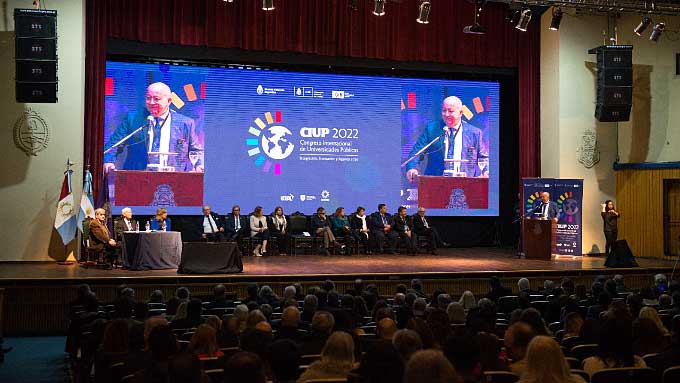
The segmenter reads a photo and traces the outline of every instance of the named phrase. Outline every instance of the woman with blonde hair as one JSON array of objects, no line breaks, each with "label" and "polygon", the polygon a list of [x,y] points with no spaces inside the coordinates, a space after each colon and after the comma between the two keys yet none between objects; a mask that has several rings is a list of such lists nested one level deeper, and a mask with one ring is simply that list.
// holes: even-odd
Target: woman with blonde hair
[{"label": "woman with blonde hair", "polygon": [[168,217],[167,209],[163,208],[157,208],[155,216],[150,225],[151,230],[162,231],[171,231],[171,221]]},{"label": "woman with blonde hair", "polygon": [[449,318],[449,322],[452,324],[466,324],[466,314],[464,309],[462,305],[458,302],[451,302],[447,307],[447,314]]},{"label": "woman with blonde hair", "polygon": [[645,318],[650,320],[654,322],[661,333],[665,336],[670,334],[669,330],[665,327],[655,308],[646,306],[640,310],[639,317],[641,319]]},{"label": "woman with blonde hair", "polygon": [[189,351],[198,356],[199,358],[220,357],[224,355],[219,349],[217,342],[216,330],[212,326],[205,324],[201,324],[197,328],[192,337],[188,347]]},{"label": "woman with blonde hair", "polygon": [[568,363],[563,355],[559,345],[552,337],[546,336],[536,336],[530,343],[527,350],[526,358],[526,365],[523,373],[520,379],[519,383],[586,383],[581,377],[571,374]]},{"label": "woman with blonde hair", "polygon": [[475,297],[472,292],[468,290],[463,293],[459,301],[459,304],[461,304],[466,312],[472,308],[476,306],[476,301]]},{"label": "woman with blonde hair", "polygon": [[300,383],[310,380],[336,378],[342,379],[346,378],[351,370],[355,367],[354,342],[351,335],[342,331],[335,331],[328,339],[321,353],[321,359],[311,364],[308,368],[296,382]]}]

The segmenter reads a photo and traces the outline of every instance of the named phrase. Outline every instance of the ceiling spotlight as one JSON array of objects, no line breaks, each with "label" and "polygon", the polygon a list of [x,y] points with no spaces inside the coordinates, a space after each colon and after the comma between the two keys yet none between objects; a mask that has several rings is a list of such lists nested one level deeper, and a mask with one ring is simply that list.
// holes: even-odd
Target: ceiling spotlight
[{"label": "ceiling spotlight", "polygon": [[357,2],[359,0],[349,0],[348,5],[349,8],[356,11],[358,9]]},{"label": "ceiling spotlight", "polygon": [[475,0],[475,7],[474,24],[464,27],[463,32],[469,34],[483,34],[487,31],[480,25],[478,21],[484,6],[485,0]]},{"label": "ceiling spotlight", "polygon": [[527,29],[532,17],[532,13],[530,9],[523,9],[520,15],[519,20],[515,28],[525,33]]},{"label": "ceiling spotlight", "polygon": [[373,14],[377,16],[381,16],[385,15],[385,0],[374,0],[374,8],[372,12]]},{"label": "ceiling spotlight", "polygon": [[426,0],[425,0],[423,1],[422,1],[419,7],[419,14],[417,20],[418,23],[424,24],[428,24],[429,22],[429,17],[431,10],[431,2]]},{"label": "ceiling spotlight", "polygon": [[643,35],[642,34],[651,23],[652,21],[651,17],[645,16],[634,30],[635,31],[633,32],[639,36]]},{"label": "ceiling spotlight", "polygon": [[223,0],[224,2],[233,3],[233,0]]},{"label": "ceiling spotlight", "polygon": [[262,3],[262,10],[269,11],[273,10],[275,9],[274,4],[274,0],[263,0]]},{"label": "ceiling spotlight", "polygon": [[549,29],[555,31],[559,30],[560,25],[563,15],[563,13],[560,8],[553,8],[551,23]]},{"label": "ceiling spotlight", "polygon": [[660,22],[654,26],[653,30],[650,36],[650,41],[657,42],[661,35],[665,29],[665,24],[664,22]]}]

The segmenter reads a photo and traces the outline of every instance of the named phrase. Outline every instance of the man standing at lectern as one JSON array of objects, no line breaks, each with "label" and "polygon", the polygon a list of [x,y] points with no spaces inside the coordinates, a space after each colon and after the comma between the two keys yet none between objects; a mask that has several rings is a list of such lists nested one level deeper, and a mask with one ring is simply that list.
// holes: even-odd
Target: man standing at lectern
[{"label": "man standing at lectern", "polygon": [[162,82],[156,82],[147,87],[145,99],[146,110],[142,111],[137,110],[129,112],[121,124],[109,138],[104,147],[105,151],[141,127],[143,128],[130,137],[114,150],[104,155],[104,168],[105,172],[116,169],[114,162],[118,156],[123,156],[122,168],[126,170],[147,170],[148,165],[158,165],[160,155],[149,156],[148,152],[178,153],[167,158],[167,164],[174,167],[178,171],[203,171],[203,165],[199,158],[194,166],[189,156],[189,152],[198,152],[199,157],[203,149],[196,134],[194,120],[179,113],[171,111],[169,107],[172,101],[170,88]]},{"label": "man standing at lectern", "polygon": [[[466,162],[454,163],[455,169],[469,177],[488,177],[489,170],[487,164],[480,168],[479,158],[488,158],[488,150],[483,142],[481,130],[466,122],[462,121],[464,107],[461,100],[455,96],[449,96],[442,101],[442,120],[429,122],[409,153],[409,158],[419,151],[436,138],[441,137],[423,153],[428,158],[427,165],[424,171],[424,175],[440,176],[444,174],[445,164],[444,159],[465,160]],[[419,174],[417,168],[421,158],[416,157],[406,166],[408,179],[413,183]]]},{"label": "man standing at lectern", "polygon": [[539,214],[539,218],[544,219],[550,219],[557,223],[558,219],[559,210],[556,203],[550,200],[550,193],[544,191],[541,196],[541,203],[536,209],[535,207],[535,212]]}]

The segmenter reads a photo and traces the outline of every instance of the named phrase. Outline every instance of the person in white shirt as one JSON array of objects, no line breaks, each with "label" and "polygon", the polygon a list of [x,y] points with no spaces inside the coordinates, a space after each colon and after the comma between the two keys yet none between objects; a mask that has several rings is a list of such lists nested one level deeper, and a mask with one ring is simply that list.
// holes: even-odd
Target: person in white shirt
[{"label": "person in white shirt", "polygon": [[205,205],[202,210],[203,214],[200,219],[199,223],[199,227],[201,231],[201,239],[212,242],[219,242],[224,240],[224,221],[218,214],[211,211],[211,206]]},{"label": "person in white shirt", "polygon": [[114,221],[114,236],[116,241],[122,242],[123,232],[128,231],[139,231],[139,225],[137,221],[133,219],[132,208],[126,207],[122,209],[120,217]]},{"label": "person in white shirt", "polygon": [[263,209],[261,206],[257,206],[250,217],[250,224],[251,238],[258,239],[262,241],[262,243],[257,245],[253,251],[253,255],[258,257],[266,255],[267,251],[267,243],[270,236],[270,232],[268,228],[267,217],[263,215]]},{"label": "person in white shirt", "polygon": [[417,213],[413,217],[413,231],[420,236],[424,236],[429,238],[428,248],[427,250],[433,255],[437,254],[436,249],[439,245],[448,248],[449,244],[442,241],[436,228],[432,226],[432,222],[426,217],[426,211],[424,207],[419,207]]}]

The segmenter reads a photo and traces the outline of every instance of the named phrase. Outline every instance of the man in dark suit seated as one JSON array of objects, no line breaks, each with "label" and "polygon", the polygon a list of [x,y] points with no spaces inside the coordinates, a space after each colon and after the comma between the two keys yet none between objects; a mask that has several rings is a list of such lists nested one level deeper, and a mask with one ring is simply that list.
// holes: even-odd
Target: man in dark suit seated
[{"label": "man in dark suit seated", "polygon": [[105,223],[106,213],[104,209],[100,208],[95,210],[95,219],[91,220],[89,224],[89,244],[88,246],[90,250],[99,251],[105,251],[107,255],[108,263],[105,267],[111,270],[113,261],[115,258],[115,254],[117,243],[111,236],[108,228]]},{"label": "man in dark suit seated", "polygon": [[124,207],[121,212],[121,216],[114,220],[114,239],[118,242],[122,242],[122,238],[123,232],[128,231],[139,231],[139,223],[132,218],[132,210],[128,207]]},{"label": "man in dark suit seated", "polygon": [[224,240],[224,222],[220,216],[216,213],[212,212],[209,205],[205,205],[202,210],[203,214],[198,223],[198,226],[200,230],[202,240],[212,242],[219,242]]},{"label": "man in dark suit seated", "polygon": [[289,306],[284,309],[282,315],[281,324],[276,334],[275,339],[289,339],[293,341],[298,345],[302,344],[304,338],[308,331],[301,330],[299,327],[301,315],[297,307]]},{"label": "man in dark suit seated", "polygon": [[404,245],[407,249],[407,255],[415,255],[417,252],[417,235],[413,233],[412,228],[412,222],[411,217],[407,215],[407,209],[403,206],[398,207],[398,213],[394,221],[394,231],[398,234],[399,238]]},{"label": "man in dark suit seated", "polygon": [[441,241],[439,234],[435,227],[431,226],[431,222],[429,222],[426,216],[426,211],[424,207],[419,207],[417,213],[413,217],[413,230],[416,234],[420,236],[424,236],[428,238],[429,246],[427,250],[432,254],[436,254],[436,249],[439,245],[446,247],[450,244]]},{"label": "man in dark suit seated", "polygon": [[214,287],[214,292],[212,298],[207,306],[208,309],[234,307],[234,304],[232,300],[227,299],[226,288],[223,284],[219,284]]},{"label": "man in dark suit seated", "polygon": [[365,207],[359,206],[354,214],[349,217],[350,225],[354,238],[358,241],[363,245],[365,254],[368,255],[372,254],[372,245],[371,240],[370,229],[368,223],[368,218],[365,214]]},{"label": "man in dark suit seated", "polygon": [[239,205],[234,205],[232,208],[232,212],[226,216],[224,224],[224,234],[227,241],[237,241],[241,239],[246,236],[249,236],[250,229],[247,217],[240,214],[240,209]]},{"label": "man in dark suit seated", "polygon": [[378,211],[371,214],[369,218],[369,229],[374,237],[375,245],[375,251],[378,253],[383,253],[383,244],[386,237],[388,241],[388,247],[387,254],[394,254],[396,245],[398,239],[398,235],[392,228],[394,224],[392,216],[387,213],[387,206],[384,204],[378,204]]}]

